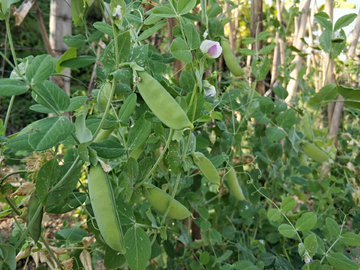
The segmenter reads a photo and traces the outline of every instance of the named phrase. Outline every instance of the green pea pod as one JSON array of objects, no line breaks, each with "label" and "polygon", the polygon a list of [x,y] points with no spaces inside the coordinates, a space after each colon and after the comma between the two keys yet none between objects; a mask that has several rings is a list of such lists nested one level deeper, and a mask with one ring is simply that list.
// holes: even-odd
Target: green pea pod
[{"label": "green pea pod", "polygon": [[314,136],[313,131],[311,117],[309,112],[307,111],[305,111],[303,120],[304,134],[305,137],[308,141],[312,142],[314,140]]},{"label": "green pea pod", "polygon": [[117,210],[114,197],[113,191],[109,180],[107,174],[103,170],[100,164],[95,166],[91,166],[89,173],[88,185],[91,202],[95,217],[101,234],[107,244],[114,250],[120,252],[124,254],[126,251],[124,239],[120,221]]},{"label": "green pea pod", "polygon": [[[305,153],[300,152],[299,155],[300,166],[308,166],[308,163],[304,154]],[[313,179],[313,176],[310,172],[309,174],[305,174],[305,178],[309,180]]]},{"label": "green pea pod", "polygon": [[210,182],[215,184],[220,185],[220,178],[218,172],[215,167],[211,162],[210,160],[206,158],[204,154],[200,152],[194,152],[190,155],[192,155],[194,163],[196,164],[201,172]]},{"label": "green pea pod", "polygon": [[185,112],[175,100],[165,89],[160,83],[146,72],[145,71],[141,71],[137,73],[141,80],[137,84],[140,94],[148,106],[151,110],[164,124],[173,129],[180,130],[187,128],[193,129],[193,124],[189,120]]},{"label": "green pea pod", "polygon": [[[36,218],[32,225],[29,229],[29,233],[32,238],[36,243],[39,239],[41,234],[41,228],[43,213],[43,206],[39,214]],[[27,223],[28,225],[33,218],[38,208],[41,203],[39,198],[35,193],[31,195],[31,196],[28,203],[27,216]]]},{"label": "green pea pod", "polygon": [[303,142],[302,147],[302,149],[307,156],[319,162],[324,162],[328,160],[329,158],[328,154],[324,151],[319,148],[315,145],[311,143],[306,141],[307,142]]},{"label": "green pea pod", "polygon": [[93,142],[99,142],[104,140],[108,138],[114,129],[112,128],[110,129],[101,129],[101,130],[96,137]]},{"label": "green pea pod", "polygon": [[98,94],[97,101],[97,105],[98,109],[100,112],[104,112],[106,108],[107,103],[109,99],[112,99],[111,93],[112,89],[112,84],[109,82],[105,82],[107,83],[103,84]]},{"label": "green pea pod", "polygon": [[[144,191],[144,194],[146,198],[150,203],[153,206],[159,211],[162,213],[165,213],[169,204],[171,200],[171,196],[162,190],[156,187],[151,185],[152,186],[147,186]],[[179,202],[178,201],[174,199],[167,216],[174,219],[179,219],[181,220],[186,218],[190,216],[191,214],[187,208]]]},{"label": "green pea pod", "polygon": [[234,76],[240,76],[244,74],[244,72],[243,70],[238,63],[237,60],[232,51],[229,43],[227,39],[222,39],[221,42],[221,46],[223,50],[223,54],[226,64],[230,71]]},{"label": "green pea pod", "polygon": [[226,174],[227,182],[228,180],[229,189],[236,199],[241,200],[239,201],[245,200],[241,187],[237,179],[235,170],[231,165],[230,168]]}]

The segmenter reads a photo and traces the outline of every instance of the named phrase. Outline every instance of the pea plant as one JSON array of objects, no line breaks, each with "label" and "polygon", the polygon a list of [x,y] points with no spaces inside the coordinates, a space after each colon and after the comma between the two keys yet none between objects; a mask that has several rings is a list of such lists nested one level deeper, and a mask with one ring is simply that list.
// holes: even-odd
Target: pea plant
[{"label": "pea plant", "polygon": [[[252,57],[251,66],[244,68],[231,49],[223,26],[230,20],[216,1],[188,0],[152,1],[152,7],[145,13],[142,1],[119,0],[103,1],[71,1],[71,12],[75,27],[84,29],[84,34],[63,37],[63,42],[70,47],[59,60],[45,54],[17,59],[8,20],[10,1],[0,0],[0,19],[5,22],[13,61],[0,53],[13,69],[9,78],[0,79],[0,96],[11,96],[11,101],[30,91],[35,104],[30,107],[33,111],[52,114],[32,123],[16,134],[5,135],[13,101],[9,106],[5,120],[0,122],[2,162],[5,166],[12,155],[19,152],[25,155],[26,169],[0,175],[0,193],[7,205],[0,214],[13,214],[16,222],[11,243],[0,241],[0,269],[16,269],[16,259],[24,259],[37,253],[53,269],[89,269],[102,259],[106,269],[261,269],[360,269],[354,258],[359,256],[355,247],[360,246],[358,197],[353,194],[359,178],[360,154],[354,155],[359,145],[349,149],[342,145],[343,159],[352,160],[355,170],[336,160],[337,149],[325,140],[327,131],[317,127],[316,119],[322,108],[341,94],[347,102],[347,109],[356,120],[348,129],[349,134],[359,130],[359,90],[345,85],[326,84],[316,93],[307,81],[313,74],[302,71],[297,75],[303,92],[290,106],[285,101],[289,94],[285,87],[289,80],[290,62],[286,66],[271,96],[261,96],[256,90],[257,83],[267,77],[270,70],[270,54],[275,46],[272,42],[259,51],[242,50],[244,54]],[[48,77],[60,75],[65,68],[80,69],[96,65],[96,87],[89,96],[69,96]],[[342,29],[356,18],[352,15],[346,15],[333,24],[321,13],[318,21],[328,28],[317,50],[326,50],[334,60],[346,47],[346,37]],[[80,224],[54,232],[54,239],[49,239],[43,228],[43,213],[63,214],[75,210],[80,217]],[[148,39],[166,26],[168,19],[175,19],[177,24],[172,31],[174,39],[160,48],[151,44]],[[87,12],[95,3],[107,20],[95,22],[90,30],[87,26]],[[270,32],[263,31],[254,38],[246,37],[246,44],[268,40]],[[18,172],[26,179],[18,189],[7,181]],[[173,73],[172,64],[179,60],[184,66],[178,73]],[[320,168],[326,165],[331,167],[330,175],[322,175]],[[90,48],[89,55],[76,55],[83,47]],[[224,71],[218,69],[221,56],[226,61]],[[97,55],[94,45],[102,47],[102,52]],[[332,34],[340,30],[340,37],[332,39]]]}]

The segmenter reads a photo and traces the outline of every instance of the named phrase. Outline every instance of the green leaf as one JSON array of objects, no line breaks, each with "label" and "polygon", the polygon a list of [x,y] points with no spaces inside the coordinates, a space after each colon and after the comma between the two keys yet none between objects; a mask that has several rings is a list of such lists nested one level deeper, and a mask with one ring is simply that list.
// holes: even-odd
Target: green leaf
[{"label": "green leaf", "polygon": [[178,142],[176,141],[172,141],[169,146],[168,151],[166,155],[166,162],[171,170],[172,173],[177,174],[181,173],[182,172],[182,168],[181,163],[182,165],[180,154],[180,147]]},{"label": "green leaf", "polygon": [[76,136],[80,143],[83,143],[91,141],[92,137],[92,135],[91,131],[87,128],[85,124],[86,114],[81,114],[76,118],[75,125]]},{"label": "green leaf", "polygon": [[62,214],[67,213],[75,209],[80,206],[85,202],[88,197],[86,193],[76,192],[72,192],[74,193],[69,194],[68,198],[69,200],[66,204],[54,205],[46,204],[45,207],[45,212],[50,213],[58,214]]},{"label": "green leaf", "polygon": [[183,15],[190,12],[196,5],[197,0],[179,0],[178,3],[177,10],[180,15]]},{"label": "green leaf", "polygon": [[163,18],[169,18],[176,17],[177,15],[172,8],[164,6],[158,6],[153,10],[153,14]]},{"label": "green leaf", "polygon": [[317,216],[312,212],[306,212],[308,213],[304,213],[297,221],[295,226],[298,231],[308,231],[310,230],[316,225],[317,221]]},{"label": "green leaf", "polygon": [[214,229],[210,229],[209,234],[210,239],[219,244],[221,244],[222,240],[222,236],[221,235],[218,231]]},{"label": "green leaf", "polygon": [[241,48],[237,50],[243,55],[247,56],[252,55],[250,56],[257,55],[255,54],[257,53],[252,50],[245,48]]},{"label": "green leaf", "polygon": [[274,208],[270,208],[267,213],[267,216],[270,220],[275,221],[279,220],[281,217],[282,216],[280,211],[279,210]]},{"label": "green leaf", "polygon": [[291,237],[295,236],[296,232],[293,227],[287,224],[282,224],[278,227],[279,233],[288,238],[293,238]]},{"label": "green leaf", "polygon": [[[0,257],[4,258],[3,259],[3,260],[11,270],[15,270],[16,268],[17,263],[16,262],[16,255],[14,247],[12,245],[3,243],[0,243]],[[0,266],[2,266],[2,264],[0,261]],[[6,268],[4,269],[9,269],[7,268]]]},{"label": "green leaf", "polygon": [[83,20],[84,15],[86,6],[83,1],[75,1],[71,3],[71,16],[75,26],[83,26],[84,23]]},{"label": "green leaf", "polygon": [[[349,87],[347,87],[340,85],[337,88],[337,92],[341,95],[342,95],[345,100],[355,100],[353,101],[347,101],[345,102],[346,104],[355,108],[360,109],[360,89],[356,89]],[[357,101],[359,102],[356,102]]]},{"label": "green leaf", "polygon": [[114,34],[112,26],[109,25],[109,24],[102,22],[95,22],[93,25],[96,29],[103,33],[108,35],[112,38],[114,38]]},{"label": "green leaf", "polygon": [[65,68],[66,67],[61,67],[61,63],[67,60],[72,59],[77,57],[77,52],[75,48],[69,48],[60,58],[57,62],[55,68],[56,72],[61,73]]},{"label": "green leaf", "polygon": [[237,270],[259,270],[259,268],[254,265],[251,261],[247,260],[242,260],[235,262],[232,266]]},{"label": "green leaf", "polygon": [[318,23],[327,30],[332,31],[332,24],[330,20],[329,22],[329,15],[327,13],[323,12],[320,12],[314,15],[314,16]]},{"label": "green leaf", "polygon": [[295,199],[292,197],[286,197],[282,202],[280,208],[283,212],[287,212],[292,210],[295,207],[296,203]]},{"label": "green leaf", "polygon": [[331,49],[331,30],[324,30],[320,37],[319,38],[320,46],[323,50],[324,52],[329,53],[330,53]]},{"label": "green leaf", "polygon": [[134,93],[132,93],[125,101],[123,105],[121,107],[119,113],[119,119],[122,123],[123,122],[129,118],[132,114],[134,111],[136,107],[137,95]]},{"label": "green leaf", "polygon": [[37,121],[33,123],[33,132],[29,136],[29,143],[35,150],[40,151],[48,149],[54,146],[61,141],[67,138],[70,133],[74,130],[74,126],[68,118],[61,116],[54,117],[48,117]]},{"label": "green leaf", "polygon": [[184,92],[189,93],[193,91],[195,83],[195,80],[192,74],[189,72],[185,70],[183,70],[180,75],[179,82],[180,86]]},{"label": "green leaf", "polygon": [[[253,73],[257,81],[260,81],[265,79],[270,69],[271,62],[267,55],[265,58],[260,61],[257,65],[255,68],[252,62]],[[255,63],[257,62],[253,60],[254,64]]]},{"label": "green leaf", "polygon": [[334,30],[333,31],[335,32],[340,29],[345,27],[352,23],[356,18],[357,16],[357,14],[353,13],[349,14],[347,14],[339,18],[336,22],[334,26]]},{"label": "green leaf", "polygon": [[286,135],[284,131],[276,127],[268,127],[265,132],[266,136],[269,140],[271,142],[278,141],[284,138],[285,138]]},{"label": "green leaf", "polygon": [[148,60],[148,54],[149,56],[148,50],[149,52],[148,44],[144,45],[138,46],[137,47],[133,47],[128,56],[126,61],[129,62],[136,62],[139,66],[144,67]]},{"label": "green leaf", "polygon": [[141,118],[134,126],[134,127],[130,129],[128,136],[128,140],[127,144],[128,150],[133,150],[141,146],[146,140],[149,136],[151,132],[151,122],[150,122],[143,118]]},{"label": "green leaf", "polygon": [[311,257],[314,256],[317,251],[318,245],[317,238],[315,234],[313,233],[309,235],[304,239],[304,244],[306,249]]},{"label": "green leaf", "polygon": [[[81,161],[74,165],[73,162],[66,162],[64,165],[60,166],[60,173],[58,178],[59,180],[66,176],[63,181],[60,185],[56,187],[56,189],[49,193],[48,202],[49,205],[59,205],[63,206],[66,203],[68,203],[68,197],[73,191],[76,187],[80,178],[81,174],[82,163]],[[73,168],[70,174],[68,174],[69,169],[73,166]],[[57,181],[55,184],[55,180],[52,179],[51,181],[54,181],[54,186],[59,183]]]},{"label": "green leaf", "polygon": [[81,56],[63,61],[60,65],[62,67],[64,67],[73,68],[73,69],[86,67],[96,62],[96,57],[88,55],[83,55]]},{"label": "green leaf", "polygon": [[30,64],[26,70],[25,74],[28,81],[33,85],[35,85],[40,83],[44,81],[50,76],[54,69],[54,64],[52,56],[44,54],[45,55],[40,55],[35,57]]},{"label": "green leaf", "polygon": [[337,252],[333,252],[335,253],[329,253],[326,257],[326,258],[330,264],[332,266],[336,269],[334,270],[345,270],[343,269],[350,270],[359,270],[359,265],[355,262],[346,257],[343,253]]},{"label": "green leaf", "polygon": [[81,46],[85,44],[86,42],[86,37],[80,34],[73,36],[69,35],[65,35],[63,38],[63,42],[68,46],[71,48],[76,48]]},{"label": "green leaf", "polygon": [[187,22],[185,25],[185,35],[188,42],[189,46],[191,50],[194,50],[200,47],[200,36],[195,26],[192,22]]},{"label": "green leaf", "polygon": [[200,215],[203,219],[208,219],[210,215],[209,216],[209,212],[207,208],[203,206],[200,206],[198,209],[198,211]]},{"label": "green leaf", "polygon": [[120,143],[117,138],[113,137],[108,138],[110,139],[103,140],[99,142],[94,142],[89,146],[96,151],[98,156],[106,159],[117,158],[122,156],[125,154],[126,150]]},{"label": "green leaf", "polygon": [[341,241],[347,245],[355,247],[358,246],[360,246],[360,235],[349,232],[344,234],[340,237]]},{"label": "green leaf", "polygon": [[70,103],[68,107],[67,107],[65,111],[71,112],[76,110],[80,108],[87,100],[88,99],[87,96],[79,96],[71,98],[70,99]]},{"label": "green leaf", "polygon": [[276,84],[276,87],[275,85],[273,92],[274,90],[274,92],[280,99],[285,100],[288,95],[288,93],[286,89],[280,84]]},{"label": "green leaf", "polygon": [[22,135],[17,135],[17,136],[12,138],[8,141],[6,142],[6,146],[11,149],[12,148],[20,150],[31,151],[35,150],[32,147],[29,142],[29,138],[30,134],[24,134]]},{"label": "green leaf", "polygon": [[104,266],[108,269],[113,269],[120,268],[126,261],[126,259],[124,255],[112,249],[108,246],[107,246],[105,251],[104,262]]},{"label": "green leaf", "polygon": [[312,107],[310,108],[316,109],[320,108],[322,106],[326,105],[326,102],[328,102],[332,101],[336,98],[338,94],[336,85],[334,84],[327,84],[319,90],[319,92],[314,95],[314,96],[310,98],[307,104],[307,106]]},{"label": "green leaf", "polygon": [[177,59],[186,63],[186,64],[191,62],[192,60],[192,55],[185,41],[181,38],[177,38],[175,39],[174,39],[170,47],[171,52],[173,56]]},{"label": "green leaf", "polygon": [[141,41],[149,37],[160,30],[167,22],[168,21],[164,20],[156,24],[152,27],[148,29],[141,33],[141,35],[137,38],[137,42]]},{"label": "green leaf", "polygon": [[55,238],[59,240],[63,240],[63,242],[72,243],[82,243],[82,240],[83,238],[88,236],[88,234],[85,230],[77,228],[66,228],[68,229],[64,229],[55,232]]},{"label": "green leaf", "polygon": [[279,114],[276,118],[277,124],[283,128],[288,128],[290,129],[296,122],[296,113],[294,109],[290,108],[291,109],[286,109],[283,113]]},{"label": "green leaf", "polygon": [[70,104],[70,99],[68,95],[59,87],[55,84],[50,81],[45,81],[41,84],[37,84],[39,85],[34,86],[34,91],[35,90],[33,94],[34,99],[40,104],[50,109],[54,112],[63,112],[67,109]]},{"label": "green leaf", "polygon": [[338,223],[332,218],[329,217],[325,219],[326,226],[331,236],[335,237],[336,239],[340,234],[340,229]]},{"label": "green leaf", "polygon": [[210,261],[210,256],[208,252],[206,251],[205,251],[201,253],[199,257],[201,264],[205,265],[206,264]]},{"label": "green leaf", "polygon": [[38,173],[36,181],[36,188],[38,197],[39,197],[43,204],[45,204],[45,200],[46,200],[49,194],[49,191],[52,186],[60,180],[60,167],[56,159],[54,158],[42,165]]},{"label": "green leaf", "polygon": [[27,84],[21,81],[6,78],[4,79],[0,79],[0,96],[6,96],[19,95],[25,93],[29,88]]},{"label": "green leaf", "polygon": [[145,269],[151,254],[151,246],[149,238],[147,234],[143,230],[143,229],[136,226],[132,226],[126,233],[124,237],[125,242],[126,246],[126,250],[125,257],[129,265],[132,270],[143,270]]},{"label": "green leaf", "polygon": [[31,106],[30,105],[29,109],[34,111],[47,114],[52,113],[54,112],[50,109],[40,104],[36,104]]},{"label": "green leaf", "polygon": [[259,50],[258,54],[267,54],[273,50],[276,46],[276,44],[274,43],[271,44],[264,47]]},{"label": "green leaf", "polygon": [[261,32],[256,38],[256,41],[260,41],[264,39],[270,35],[272,33],[269,31],[263,31],[265,32]]}]

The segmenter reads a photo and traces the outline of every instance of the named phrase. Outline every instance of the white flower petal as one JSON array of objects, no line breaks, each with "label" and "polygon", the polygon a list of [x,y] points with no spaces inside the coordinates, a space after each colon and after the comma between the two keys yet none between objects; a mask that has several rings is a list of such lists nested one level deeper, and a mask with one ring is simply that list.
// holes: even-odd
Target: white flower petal
[{"label": "white flower petal", "polygon": [[212,58],[217,58],[221,55],[222,51],[222,47],[220,46],[219,42],[214,41],[210,40],[204,40],[200,46],[200,50],[205,54],[207,54]]},{"label": "white flower petal", "polygon": [[212,97],[216,95],[216,90],[214,86],[212,85],[210,85],[210,87],[204,89],[204,93],[206,97],[207,96]]}]

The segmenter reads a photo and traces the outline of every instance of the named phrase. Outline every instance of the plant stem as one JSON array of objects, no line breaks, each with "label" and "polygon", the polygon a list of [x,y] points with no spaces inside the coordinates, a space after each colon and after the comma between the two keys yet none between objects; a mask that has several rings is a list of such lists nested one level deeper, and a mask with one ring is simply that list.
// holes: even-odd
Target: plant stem
[{"label": "plant stem", "polygon": [[172,138],[174,131],[173,129],[170,129],[169,137],[168,138],[162,152],[161,152],[159,157],[158,158],[156,162],[152,168],[145,177],[139,184],[137,184],[135,188],[137,188],[144,184],[148,179],[151,175],[152,173],[158,165],[162,159],[165,153],[168,148]]},{"label": "plant stem", "polygon": [[5,180],[12,175],[22,173],[26,173],[29,171],[25,170],[21,170],[17,171],[11,172],[6,175],[2,178],[0,180],[0,185],[2,185]]},{"label": "plant stem", "polygon": [[41,240],[45,246],[48,251],[50,255],[55,261],[60,269],[64,269],[61,262],[60,261],[55,255],[53,251],[52,251],[50,246],[47,244],[46,239],[42,236],[44,235],[40,235]]},{"label": "plant stem", "polygon": [[16,206],[16,204],[15,206],[9,197],[6,197],[5,199],[9,205],[16,214],[20,216],[21,214],[18,210]]}]

